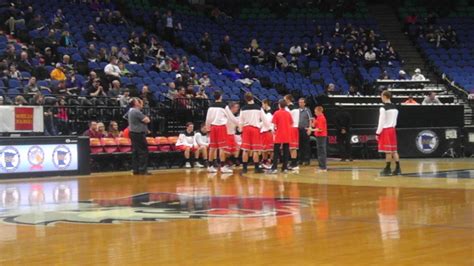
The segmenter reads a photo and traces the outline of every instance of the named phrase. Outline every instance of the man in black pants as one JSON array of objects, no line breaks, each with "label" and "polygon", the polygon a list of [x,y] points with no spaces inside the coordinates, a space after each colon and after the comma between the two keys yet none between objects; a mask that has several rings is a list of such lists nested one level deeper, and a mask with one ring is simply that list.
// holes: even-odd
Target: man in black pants
[{"label": "man in black pants", "polygon": [[350,113],[349,113],[340,106],[335,118],[335,124],[337,132],[337,140],[341,157],[341,161],[345,161],[348,159],[352,162],[351,147],[351,128],[352,118]]},{"label": "man in black pants", "polygon": [[141,110],[143,107],[143,101],[138,98],[132,98],[130,105],[130,109],[128,113],[128,119],[130,132],[130,136],[132,145],[132,163],[133,175],[150,175],[147,170],[148,162],[148,147],[146,139],[146,135],[148,131],[148,127],[147,126],[150,122],[150,118],[143,114]]},{"label": "man in black pants", "polygon": [[306,98],[300,98],[298,102],[300,114],[298,127],[299,131],[299,150],[298,154],[299,158],[299,164],[309,165],[311,157],[310,138],[306,130],[310,127],[312,118],[313,118],[311,111],[306,107]]}]

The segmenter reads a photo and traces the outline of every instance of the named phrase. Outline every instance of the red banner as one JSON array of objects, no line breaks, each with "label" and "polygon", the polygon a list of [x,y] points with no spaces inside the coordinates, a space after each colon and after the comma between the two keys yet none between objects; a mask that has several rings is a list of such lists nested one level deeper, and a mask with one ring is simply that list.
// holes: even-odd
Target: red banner
[{"label": "red banner", "polygon": [[33,118],[35,116],[33,115],[34,109],[30,107],[16,107],[15,110],[15,130],[33,130],[33,126],[34,120]]}]

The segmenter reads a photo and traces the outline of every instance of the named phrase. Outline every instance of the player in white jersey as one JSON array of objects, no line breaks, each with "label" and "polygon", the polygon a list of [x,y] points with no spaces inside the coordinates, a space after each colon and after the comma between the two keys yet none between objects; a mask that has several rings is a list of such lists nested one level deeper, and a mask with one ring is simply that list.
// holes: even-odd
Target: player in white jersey
[{"label": "player in white jersey", "polygon": [[[209,143],[208,130],[204,122],[201,126],[200,131],[196,132],[195,135],[195,140],[197,145],[196,156],[196,161],[195,166],[199,168],[207,167],[208,165],[208,157]],[[202,158],[202,162],[198,161],[201,156]]]},{"label": "player in white jersey", "polygon": [[294,105],[293,101],[294,101],[293,95],[289,94],[284,96],[284,98],[287,103],[287,109],[290,113],[292,117],[293,121],[293,123],[290,134],[290,152],[291,162],[290,169],[295,170],[299,170],[298,161],[299,135],[299,120],[300,112],[298,107]]},{"label": "player in white jersey", "polygon": [[[397,151],[397,141],[396,128],[398,115],[398,111],[395,106],[391,101],[392,94],[387,89],[381,93],[381,99],[384,104],[380,109],[378,126],[377,129],[376,134],[378,142],[378,148],[379,152],[385,153],[386,157],[386,166],[380,174],[384,176],[393,175],[401,175],[401,171],[399,159],[399,155]],[[393,160],[396,164],[396,169],[391,173],[391,163]]]},{"label": "player in white jersey", "polygon": [[262,152],[262,159],[261,163],[264,169],[271,169],[271,160],[273,157],[273,153],[274,139],[272,119],[273,116],[271,112],[271,102],[267,99],[262,100],[262,109],[264,110],[267,123],[262,123],[261,132],[261,137],[263,149]]}]

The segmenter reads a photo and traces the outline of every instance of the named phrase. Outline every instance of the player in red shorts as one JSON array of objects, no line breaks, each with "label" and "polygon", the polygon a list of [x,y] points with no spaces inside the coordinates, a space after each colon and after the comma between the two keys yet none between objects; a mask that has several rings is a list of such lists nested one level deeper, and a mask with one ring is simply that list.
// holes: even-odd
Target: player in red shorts
[{"label": "player in red shorts", "polygon": [[272,167],[271,174],[276,174],[280,157],[281,150],[283,151],[282,166],[282,172],[287,171],[288,167],[288,162],[290,150],[289,151],[289,146],[291,138],[289,133],[292,127],[293,123],[292,117],[290,113],[285,109],[287,105],[285,100],[283,99],[279,101],[279,110],[274,113],[272,120],[275,130],[275,134],[273,156],[273,163]]},{"label": "player in red shorts", "polygon": [[229,161],[228,165],[225,166],[220,170],[224,173],[231,173],[233,172],[231,168],[237,158],[238,158],[240,150],[239,146],[236,141],[235,137],[236,131],[239,125],[239,119],[235,116],[238,114],[240,107],[239,103],[235,102],[231,102],[227,108],[225,109],[228,115],[228,121],[226,125],[227,131],[227,136],[226,140],[227,142],[225,150],[226,156]]},{"label": "player in red shorts", "polygon": [[[185,162],[185,168],[192,168],[191,159],[191,153],[197,154],[196,153],[197,148],[197,144],[195,140],[194,131],[194,125],[191,121],[186,124],[186,128],[184,132],[179,134],[178,139],[176,145],[177,150],[182,151],[184,152]],[[197,153],[198,156],[200,154],[198,153]]]},{"label": "player in red shorts", "polygon": [[241,108],[241,110],[239,119],[240,125],[242,128],[242,143],[241,147],[242,151],[243,173],[246,173],[247,171],[249,155],[253,156],[253,160],[255,167],[255,173],[263,173],[263,171],[259,165],[259,159],[260,153],[263,149],[261,140],[260,131],[262,124],[267,124],[264,111],[259,105],[254,102],[254,98],[252,93],[248,92],[243,96],[247,104]]},{"label": "player in red shorts", "polygon": [[[222,93],[219,91],[215,91],[214,94],[215,103],[210,106],[207,112],[206,121],[206,126],[210,129],[209,140],[210,138],[209,149],[209,161],[211,164],[208,168],[208,172],[215,172],[224,164],[226,157],[225,150],[227,143],[227,130],[226,126],[228,121],[228,115],[226,111],[225,112],[226,104],[222,100]],[[217,164],[217,152],[219,152],[219,156],[221,165]]]},{"label": "player in red shorts", "polygon": [[298,159],[299,137],[299,120],[300,112],[297,106],[295,106],[293,102],[294,100],[293,96],[290,94],[284,96],[284,98],[287,104],[287,106],[286,110],[290,112],[291,115],[293,120],[293,124],[292,127],[290,131],[290,148],[291,162],[290,169],[295,170],[299,170],[298,162],[297,157]]},{"label": "player in red shorts", "polygon": [[[396,175],[401,175],[401,171],[399,159],[399,155],[397,151],[397,140],[396,129],[398,115],[398,111],[395,106],[395,105],[391,103],[392,94],[386,90],[381,93],[381,99],[384,104],[380,109],[378,126],[376,132],[378,143],[378,148],[379,152],[385,153],[386,157],[386,166],[380,174],[383,176]],[[395,171],[391,172],[391,161],[395,161],[396,165]]]},{"label": "player in red shorts", "polygon": [[262,100],[262,109],[264,110],[267,123],[262,124],[261,131],[261,136],[262,144],[263,148],[261,165],[266,169],[271,169],[271,160],[273,156],[272,154],[273,150],[274,139],[272,119],[271,106],[271,102],[267,99]]}]

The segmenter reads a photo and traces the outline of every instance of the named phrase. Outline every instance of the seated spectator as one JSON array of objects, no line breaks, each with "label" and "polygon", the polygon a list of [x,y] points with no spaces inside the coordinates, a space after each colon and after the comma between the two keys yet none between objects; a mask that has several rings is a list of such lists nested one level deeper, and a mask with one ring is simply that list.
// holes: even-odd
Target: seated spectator
[{"label": "seated spectator", "polygon": [[121,137],[121,133],[119,129],[118,124],[116,121],[110,121],[108,129],[108,133],[107,137],[110,138],[116,138]]},{"label": "seated spectator", "polygon": [[21,10],[16,8],[16,7],[12,2],[9,7],[7,11],[6,10],[8,18],[4,23],[8,28],[11,35],[15,35],[15,31],[17,23],[18,24],[25,24],[25,20],[22,16],[22,12]]},{"label": "seated spectator", "polygon": [[252,81],[253,84],[253,81],[260,81],[257,78],[257,77],[253,70],[252,71],[249,65],[245,65],[242,74],[242,78],[244,79],[248,79]]},{"label": "seated spectator", "polygon": [[97,131],[99,138],[102,138],[107,137],[108,134],[106,130],[105,131],[105,127],[104,123],[100,122],[98,122],[97,125]]},{"label": "seated spectator", "polygon": [[126,63],[130,62],[130,56],[127,48],[126,47],[122,47],[120,51],[118,53],[118,58],[121,62]]},{"label": "seated spectator", "polygon": [[232,56],[232,47],[230,42],[230,38],[227,34],[226,37],[225,35],[223,41],[221,44],[219,48],[219,51],[224,60],[226,67],[229,67],[230,65],[231,60]]},{"label": "seated spectator", "polygon": [[118,99],[119,103],[122,108],[127,108],[129,106],[129,102],[131,98],[129,89],[124,89],[122,94],[120,95],[119,95]]},{"label": "seated spectator", "polygon": [[89,75],[88,76],[87,80],[84,86],[85,89],[88,90],[92,87],[94,82],[97,78],[97,73],[93,71],[90,71]]},{"label": "seated spectator", "polygon": [[62,80],[58,82],[57,86],[53,87],[52,90],[53,94],[63,96],[67,96],[71,94],[68,89],[66,85],[66,81],[64,80]]},{"label": "seated spectator", "polygon": [[101,40],[101,38],[96,31],[93,25],[89,25],[88,28],[88,29],[84,35],[84,39],[88,42],[102,41]]},{"label": "seated spectator", "polygon": [[58,61],[56,56],[57,55],[53,54],[53,51],[51,47],[46,47],[44,51],[43,57],[45,62],[45,65],[50,65],[54,66]]},{"label": "seated spectator", "polygon": [[379,79],[382,80],[390,80],[390,78],[387,71],[384,71],[380,74]]},{"label": "seated spectator", "polygon": [[120,70],[121,76],[132,76],[133,74],[132,72],[128,70],[123,62],[119,62],[118,65],[118,66]]},{"label": "seated spectator", "polygon": [[442,103],[437,96],[435,92],[431,92],[430,94],[425,97],[422,103],[422,105],[435,105],[442,104]]},{"label": "seated spectator", "polygon": [[118,58],[118,52],[119,54],[118,47],[116,46],[111,46],[110,50],[109,57],[114,56],[117,58]]},{"label": "seated spectator", "polygon": [[95,121],[90,121],[89,123],[89,127],[83,134],[83,136],[88,136],[90,138],[100,138],[100,136],[98,132],[98,123]]},{"label": "seated spectator", "polygon": [[176,88],[177,87],[175,83],[174,82],[170,82],[168,85],[168,88],[167,97],[173,100],[177,98],[178,94],[178,92]]},{"label": "seated spectator", "polygon": [[191,73],[191,67],[189,66],[189,62],[187,58],[188,57],[183,56],[181,59],[180,67],[179,68],[179,72],[184,74],[188,74]]},{"label": "seated spectator", "polygon": [[178,73],[179,74],[176,74],[174,83],[175,83],[177,87],[181,87],[186,85],[186,81],[185,83],[183,76],[182,75]]},{"label": "seated spectator", "polygon": [[174,71],[178,72],[179,70],[180,65],[180,61],[179,56],[175,55],[171,61],[170,60],[171,70]]},{"label": "seated spectator", "polygon": [[21,105],[26,105],[27,103],[26,99],[21,95],[17,95],[15,98],[14,103],[14,105],[23,106]]},{"label": "seated spectator", "polygon": [[42,31],[46,26],[46,25],[41,15],[40,14],[36,14],[32,20],[27,24],[27,28],[32,31],[34,30],[38,31]]},{"label": "seated spectator", "polygon": [[29,94],[31,95],[36,94],[40,92],[40,88],[37,84],[36,81],[36,77],[32,76],[29,80],[27,85],[24,88],[24,92],[25,94]]},{"label": "seated spectator", "polygon": [[336,22],[335,25],[332,36],[334,37],[338,37],[342,35],[343,34],[343,30],[340,26],[339,22]]},{"label": "seated spectator", "polygon": [[414,99],[412,95],[409,95],[408,99],[402,103],[405,105],[419,105],[419,103]]},{"label": "seated spectator", "polygon": [[112,85],[110,89],[108,90],[107,95],[112,98],[117,98],[122,94],[123,90],[121,87],[120,81],[118,80],[113,80],[111,84]]},{"label": "seated spectator", "polygon": [[77,79],[76,76],[77,75],[73,72],[71,72],[70,76],[66,81],[66,87],[69,92],[73,95],[75,95],[79,94],[83,87],[83,83],[81,79]]},{"label": "seated spectator", "polygon": [[397,79],[400,80],[407,80],[411,79],[409,78],[404,70],[400,70],[398,74],[398,75]]},{"label": "seated spectator", "polygon": [[209,32],[205,32],[199,43],[199,47],[204,61],[210,61],[211,57],[212,49],[212,42],[209,36]]},{"label": "seated spectator", "polygon": [[201,78],[199,80],[200,85],[204,87],[210,87],[211,85],[211,81],[208,74],[207,73],[203,73]]},{"label": "seated spectator", "polygon": [[74,66],[72,62],[71,61],[71,57],[69,55],[65,54],[64,56],[63,54],[63,58],[61,63],[63,67],[64,68],[66,73],[70,73],[74,71]]},{"label": "seated spectator", "polygon": [[205,89],[204,87],[200,87],[198,92],[196,93],[195,98],[200,99],[202,99],[207,100],[208,99],[208,95],[206,94]]},{"label": "seated spectator", "polygon": [[26,51],[22,51],[20,54],[20,58],[17,62],[18,70],[23,71],[30,72],[28,73],[33,73],[34,69],[32,62],[30,62],[28,54]]},{"label": "seated spectator", "polygon": [[45,105],[44,104],[44,97],[41,93],[37,93],[33,96],[34,97],[30,99],[30,105],[39,106]]},{"label": "seated spectator", "polygon": [[96,97],[107,96],[107,95],[103,87],[100,82],[100,79],[95,79],[92,85],[93,86],[88,89],[88,95],[94,97]]},{"label": "seated spectator", "polygon": [[58,9],[54,15],[51,21],[51,27],[57,29],[62,29],[65,23],[65,19],[66,20],[61,9]]},{"label": "seated spectator", "polygon": [[415,74],[412,76],[412,80],[415,81],[424,81],[427,79],[424,77],[425,76],[421,74],[421,70],[418,68],[414,70]]},{"label": "seated spectator", "polygon": [[54,80],[61,81],[65,81],[66,79],[66,75],[64,69],[61,64],[62,63],[57,63],[55,69],[52,70],[50,74],[51,79]]},{"label": "seated spectator", "polygon": [[325,94],[329,96],[330,95],[339,95],[340,93],[336,88],[335,84],[331,83],[330,83],[326,86],[325,90]]},{"label": "seated spectator", "polygon": [[45,66],[45,60],[44,58],[40,58],[38,64],[39,65],[35,67],[34,73],[38,80],[42,80],[50,78],[48,71]]},{"label": "seated spectator", "polygon": [[298,57],[302,52],[301,46],[297,44],[294,44],[294,45],[290,47],[289,54],[294,57]]},{"label": "seated spectator", "polygon": [[169,58],[165,58],[160,64],[159,66],[159,70],[163,72],[171,72],[172,70],[172,69],[171,65],[170,60]]},{"label": "seated spectator", "polygon": [[141,88],[141,93],[140,98],[142,99],[146,99],[148,103],[149,107],[154,107],[156,106],[156,102],[155,98],[153,94],[150,90],[148,85],[143,85],[142,90]]},{"label": "seated spectator", "polygon": [[100,48],[99,50],[98,57],[97,55],[98,62],[109,62],[110,60],[110,58],[107,52],[106,48]]},{"label": "seated spectator", "polygon": [[21,80],[22,78],[21,72],[18,69],[17,71],[16,65],[12,64],[9,68],[8,75],[7,75],[9,79],[16,79]]},{"label": "seated spectator", "polygon": [[[203,123],[202,123],[199,131],[195,133],[195,140],[197,147],[195,154],[196,161],[195,166],[199,168],[207,167],[208,165],[208,156],[209,140],[207,126]],[[200,158],[201,156],[201,162],[200,160],[199,162]]]},{"label": "seated spectator", "polygon": [[284,56],[282,52],[278,52],[276,56],[275,63],[277,68],[283,71],[284,71],[288,68],[289,64],[287,60]]},{"label": "seated spectator", "polygon": [[97,53],[95,45],[91,43],[92,44],[89,44],[88,48],[85,54],[85,58],[90,62],[94,62],[98,61],[98,53]]},{"label": "seated spectator", "polygon": [[350,85],[349,87],[349,91],[348,91],[347,95],[354,96],[359,96],[361,95],[358,90],[356,86],[354,85]]},{"label": "seated spectator", "polygon": [[364,55],[364,64],[366,68],[369,68],[377,65],[377,56],[374,50],[375,49],[370,49],[366,51]]},{"label": "seated spectator", "polygon": [[193,167],[190,160],[191,156],[191,153],[195,153],[194,154],[196,158],[194,159],[198,159],[199,153],[196,152],[196,151],[198,147],[196,143],[194,131],[194,124],[190,122],[186,123],[186,127],[185,131],[179,134],[178,139],[176,144],[176,148],[178,151],[182,151],[184,152],[185,162],[185,168],[191,168]]},{"label": "seated spectator", "polygon": [[111,57],[109,63],[104,68],[104,72],[110,84],[113,80],[120,80],[121,72],[121,71],[117,64],[118,62],[116,58],[115,57]]},{"label": "seated spectator", "polygon": [[75,45],[75,44],[71,36],[70,35],[69,31],[63,31],[61,38],[59,42],[60,45],[66,47],[74,47]]},{"label": "seated spectator", "polygon": [[235,70],[233,71],[223,71],[222,73],[223,75],[228,77],[231,81],[235,81],[239,80],[243,78],[243,76],[238,67],[237,67],[233,69]]},{"label": "seated spectator", "polygon": [[308,43],[304,43],[304,44],[301,50],[302,50],[302,56],[303,54],[306,58],[310,58],[312,55],[312,51]]}]

